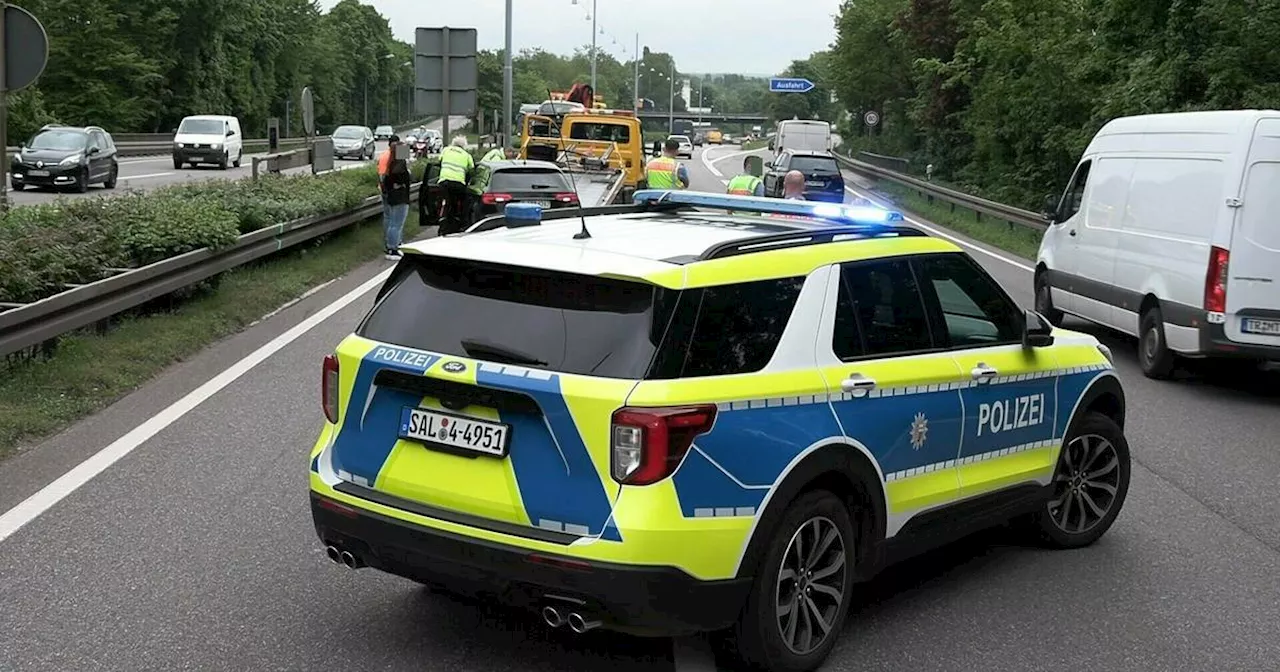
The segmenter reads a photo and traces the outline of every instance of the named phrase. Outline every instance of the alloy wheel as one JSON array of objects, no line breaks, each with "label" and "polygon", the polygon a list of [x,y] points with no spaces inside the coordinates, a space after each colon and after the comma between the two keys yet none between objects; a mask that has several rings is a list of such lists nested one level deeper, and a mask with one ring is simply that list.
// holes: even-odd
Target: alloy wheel
[{"label": "alloy wheel", "polygon": [[837,526],[827,517],[814,517],[800,526],[791,539],[784,554],[776,584],[776,615],[778,631],[789,650],[796,655],[806,655],[814,651],[835,634],[832,627],[845,604],[846,566],[847,551],[845,539]]},{"label": "alloy wheel", "polygon": [[1074,438],[1064,449],[1054,481],[1054,494],[1048,505],[1050,518],[1059,529],[1070,534],[1082,534],[1091,530],[1105,518],[1116,501],[1120,478],[1119,456],[1113,444],[1102,436],[1091,434]]}]

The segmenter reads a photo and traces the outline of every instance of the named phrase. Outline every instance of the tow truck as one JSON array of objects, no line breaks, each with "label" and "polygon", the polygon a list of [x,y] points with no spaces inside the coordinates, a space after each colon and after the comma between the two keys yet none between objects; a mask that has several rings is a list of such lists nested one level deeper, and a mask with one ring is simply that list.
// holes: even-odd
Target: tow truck
[{"label": "tow truck", "polygon": [[585,109],[558,115],[538,114],[524,115],[521,131],[519,157],[529,160],[550,161],[562,167],[574,180],[580,201],[585,206],[627,202],[644,178],[644,148],[640,121],[631,110]]}]

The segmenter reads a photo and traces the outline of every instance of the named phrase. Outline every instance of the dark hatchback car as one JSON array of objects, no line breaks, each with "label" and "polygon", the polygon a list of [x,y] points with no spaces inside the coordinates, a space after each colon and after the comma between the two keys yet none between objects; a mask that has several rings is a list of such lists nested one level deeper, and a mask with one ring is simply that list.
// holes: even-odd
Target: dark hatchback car
[{"label": "dark hatchback car", "polygon": [[111,135],[97,126],[77,127],[51,125],[43,127],[11,158],[10,182],[14,192],[29,187],[72,187],[81,193],[86,192],[91,184],[100,183],[109,189],[115,188],[118,178],[117,150]]},{"label": "dark hatchback car", "polygon": [[783,193],[783,178],[790,170],[799,170],[805,177],[804,197],[808,200],[839,203],[844,201],[845,184],[837,163],[833,156],[824,152],[784,150],[766,170],[764,177],[765,195],[773,197],[781,197]]},{"label": "dark hatchback car", "polygon": [[[579,198],[569,177],[555,163],[533,160],[504,160],[477,164],[478,175],[476,183],[484,185],[479,198],[472,200],[472,222],[502,212],[506,204],[513,202],[535,202],[549,209],[580,206]],[[427,225],[438,223],[436,215],[444,199],[438,184],[438,164],[432,162],[427,169],[424,177],[428,187],[424,195],[420,197],[420,215]]]}]

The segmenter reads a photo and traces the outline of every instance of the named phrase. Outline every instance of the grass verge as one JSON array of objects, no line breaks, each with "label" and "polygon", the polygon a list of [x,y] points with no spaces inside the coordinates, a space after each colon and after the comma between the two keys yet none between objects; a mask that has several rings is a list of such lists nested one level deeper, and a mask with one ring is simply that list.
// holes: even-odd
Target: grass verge
[{"label": "grass verge", "polygon": [[889,199],[899,208],[973,239],[989,244],[1026,259],[1035,260],[1043,234],[1020,225],[1006,222],[986,216],[979,220],[974,212],[936,200],[930,202],[927,198],[908,188],[882,182],[877,185],[876,192]]},{"label": "grass verge", "polygon": [[[334,233],[322,241],[311,241],[264,260],[225,272],[214,288],[206,289],[166,312],[123,318],[107,333],[77,332],[62,338],[55,358],[0,365],[0,460],[15,453],[19,445],[50,435],[125,396],[173,364],[189,358],[215,342],[237,332],[316,285],[338,277],[382,254],[382,230],[378,218]],[[405,226],[406,241],[418,233],[416,208],[412,208]]]}]

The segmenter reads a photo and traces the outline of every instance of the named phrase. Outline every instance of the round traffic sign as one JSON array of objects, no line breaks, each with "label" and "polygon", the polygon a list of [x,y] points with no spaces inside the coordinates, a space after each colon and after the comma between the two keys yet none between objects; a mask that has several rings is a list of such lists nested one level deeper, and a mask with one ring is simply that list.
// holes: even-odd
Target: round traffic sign
[{"label": "round traffic sign", "polygon": [[308,137],[314,135],[315,131],[315,119],[313,95],[310,87],[304,87],[301,94],[301,101],[303,122],[305,131]]},{"label": "round traffic sign", "polygon": [[23,8],[12,5],[4,5],[4,80],[0,89],[11,91],[18,91],[32,84],[42,73],[46,65],[48,56],[48,40],[44,27],[32,14]]},{"label": "round traffic sign", "polygon": [[879,120],[879,116],[877,112],[873,111],[867,111],[864,116],[864,122],[869,126],[874,126],[878,124]]}]

